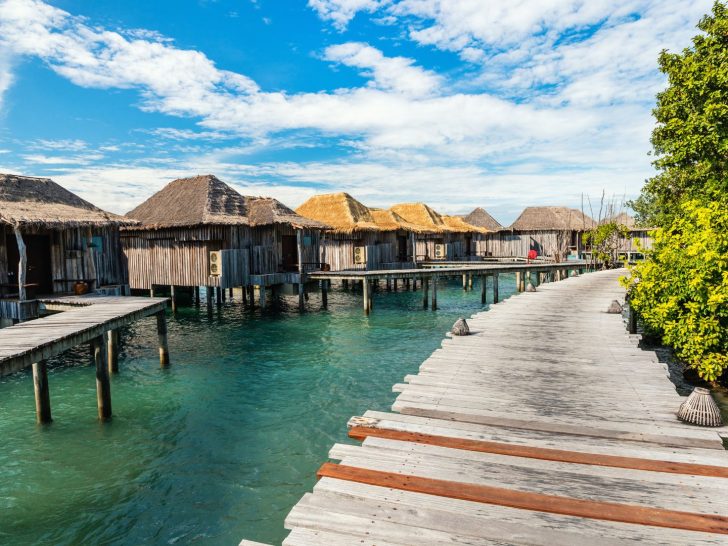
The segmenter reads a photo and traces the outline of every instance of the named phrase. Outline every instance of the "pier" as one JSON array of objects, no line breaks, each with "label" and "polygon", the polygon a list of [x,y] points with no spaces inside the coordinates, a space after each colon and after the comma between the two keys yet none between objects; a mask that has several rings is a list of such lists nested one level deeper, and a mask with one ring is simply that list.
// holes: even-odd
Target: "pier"
[{"label": "pier", "polygon": [[0,329],[0,376],[15,372],[32,366],[34,381],[37,419],[39,423],[51,422],[51,408],[46,360],[84,343],[89,343],[95,364],[99,418],[104,421],[112,417],[109,375],[118,372],[118,329],[147,316],[156,315],[159,344],[160,363],[163,367],[169,365],[169,352],[167,344],[167,326],[165,312],[168,300],[164,298],[151,298],[100,296],[60,296],[37,300],[46,310],[56,312],[45,317]]},{"label": "pier", "polygon": [[[589,264],[583,261],[523,263],[488,263],[473,261],[471,262],[428,262],[419,268],[376,270],[351,270],[331,272],[317,271],[307,275],[308,280],[321,281],[322,298],[325,306],[327,301],[328,283],[333,280],[341,281],[347,285],[351,282],[360,282],[362,286],[364,311],[368,314],[372,311],[374,304],[374,287],[381,281],[386,283],[387,288],[395,287],[400,280],[415,289],[420,281],[423,295],[423,308],[437,310],[437,295],[438,281],[441,279],[462,277],[464,290],[474,289],[475,279],[480,279],[480,291],[481,303],[485,305],[488,285],[492,288],[494,302],[499,303],[499,275],[511,273],[516,275],[516,287],[518,292],[522,292],[546,282],[564,279],[584,272]],[[488,278],[492,279],[489,284]]]},{"label": "pier", "polygon": [[390,412],[369,411],[349,421],[349,435],[362,445],[335,444],[329,456],[340,463],[323,463],[313,492],[306,494],[287,516],[285,546],[324,544],[381,546],[453,544],[608,545],[635,543],[694,545],[725,544],[728,536],[728,457],[721,439],[727,428],[700,428],[680,423],[675,416],[682,399],[669,379],[667,367],[653,352],[638,348],[639,336],[629,334],[620,315],[605,312],[612,300],[625,298],[617,279],[624,271],[612,270],[569,278],[511,298],[468,319],[472,336],[447,337],[416,373],[393,387],[398,394]]}]

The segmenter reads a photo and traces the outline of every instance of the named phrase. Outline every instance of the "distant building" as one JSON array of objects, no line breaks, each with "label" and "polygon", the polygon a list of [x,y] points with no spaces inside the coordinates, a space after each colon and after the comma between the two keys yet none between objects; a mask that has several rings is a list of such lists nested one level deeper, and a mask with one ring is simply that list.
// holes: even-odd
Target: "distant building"
[{"label": "distant building", "polygon": [[103,211],[62,187],[50,179],[6,174],[0,174],[0,318],[16,319],[32,318],[36,311],[23,312],[22,308],[32,308],[16,302],[34,299],[36,295],[60,294],[73,292],[77,285],[83,290],[107,289],[114,292],[123,292],[127,281],[127,272],[122,256],[119,232],[119,226],[133,224],[134,221]]},{"label": "distant building", "polygon": [[566,207],[552,206],[541,206],[539,207],[527,207],[510,226],[488,236],[488,254],[495,257],[527,257],[530,250],[535,250],[538,256],[554,260],[558,262],[566,260],[570,257],[581,258],[584,249],[582,234],[595,226],[595,222],[579,210]]}]

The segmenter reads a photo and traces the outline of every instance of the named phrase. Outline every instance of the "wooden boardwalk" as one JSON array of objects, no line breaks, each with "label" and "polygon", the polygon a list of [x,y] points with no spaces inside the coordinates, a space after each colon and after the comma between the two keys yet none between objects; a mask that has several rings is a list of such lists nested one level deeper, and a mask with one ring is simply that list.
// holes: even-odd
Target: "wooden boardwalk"
[{"label": "wooden boardwalk", "polygon": [[474,335],[448,339],[421,366],[419,372],[393,388],[398,394],[391,413],[369,411],[349,421],[350,436],[363,442],[359,445],[335,444],[329,456],[341,464],[324,463],[313,493],[306,494],[286,518],[286,528],[292,530],[283,545],[387,545],[494,544],[563,545],[669,544],[684,545],[728,544],[728,456],[719,437],[726,430],[697,428],[678,422],[675,415],[681,400],[654,353],[637,348],[638,337],[627,334],[621,316],[605,313],[611,301],[625,296],[617,281],[619,270],[589,274],[539,286],[538,291],[515,296],[468,320]]}]

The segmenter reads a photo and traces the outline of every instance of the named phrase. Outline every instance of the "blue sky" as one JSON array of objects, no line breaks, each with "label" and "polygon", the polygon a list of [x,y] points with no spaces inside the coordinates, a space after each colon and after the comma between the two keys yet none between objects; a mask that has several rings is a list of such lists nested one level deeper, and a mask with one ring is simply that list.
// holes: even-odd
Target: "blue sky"
[{"label": "blue sky", "polygon": [[652,171],[648,154],[655,93],[666,85],[655,64],[660,49],[679,50],[689,45],[700,16],[710,10],[710,0],[523,0],[511,2],[480,0],[157,0],[153,2],[0,0],[0,171],[51,177],[99,206],[124,213],[176,177],[212,172],[247,194],[274,196],[294,207],[316,192],[347,191],[369,206],[385,206],[404,201],[425,201],[445,213],[461,213],[483,205],[506,225],[527,205],[581,205],[583,193],[595,204],[604,189],[608,196],[633,198]]}]

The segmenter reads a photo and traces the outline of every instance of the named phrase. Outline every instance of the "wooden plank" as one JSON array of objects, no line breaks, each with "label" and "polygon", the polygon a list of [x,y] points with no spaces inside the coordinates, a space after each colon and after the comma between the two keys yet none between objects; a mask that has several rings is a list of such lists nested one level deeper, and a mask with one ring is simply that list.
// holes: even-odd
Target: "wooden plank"
[{"label": "wooden plank", "polygon": [[650,508],[641,506],[575,499],[560,496],[518,491],[495,487],[377,471],[329,463],[324,463],[317,473],[317,477],[327,477],[367,484],[483,503],[495,504],[515,508],[619,522],[728,535],[728,517],[670,510]]},{"label": "wooden plank", "polygon": [[375,437],[464,450],[563,462],[670,473],[728,478],[728,467],[695,464],[608,455],[562,450],[528,447],[503,443],[462,439],[433,435],[375,428],[361,427],[349,428],[349,437],[362,441],[368,437]]}]

